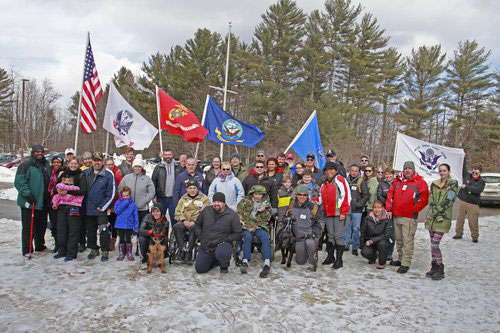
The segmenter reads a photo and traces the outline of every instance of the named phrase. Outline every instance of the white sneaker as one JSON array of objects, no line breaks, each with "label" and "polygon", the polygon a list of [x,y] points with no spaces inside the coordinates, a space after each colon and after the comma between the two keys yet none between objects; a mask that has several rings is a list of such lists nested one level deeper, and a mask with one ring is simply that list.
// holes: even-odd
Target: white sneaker
[{"label": "white sneaker", "polygon": [[23,256],[27,259],[30,259],[34,257],[34,254],[32,253],[27,253]]}]

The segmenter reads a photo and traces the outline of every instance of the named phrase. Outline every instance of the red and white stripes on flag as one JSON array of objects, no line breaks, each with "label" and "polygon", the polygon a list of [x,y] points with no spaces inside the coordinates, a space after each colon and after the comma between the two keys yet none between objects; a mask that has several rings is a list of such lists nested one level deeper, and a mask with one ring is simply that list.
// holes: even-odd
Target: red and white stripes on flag
[{"label": "red and white stripes on flag", "polygon": [[97,123],[96,104],[98,100],[102,95],[102,90],[95,64],[90,41],[89,39],[87,47],[85,59],[84,74],[81,102],[81,128],[86,135],[97,129]]}]

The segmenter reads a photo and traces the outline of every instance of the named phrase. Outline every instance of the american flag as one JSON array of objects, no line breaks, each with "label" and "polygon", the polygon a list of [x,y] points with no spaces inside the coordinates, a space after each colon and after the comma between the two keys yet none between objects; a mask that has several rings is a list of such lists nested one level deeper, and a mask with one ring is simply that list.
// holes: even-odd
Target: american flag
[{"label": "american flag", "polygon": [[102,95],[102,90],[95,64],[90,41],[89,39],[86,52],[84,73],[81,108],[81,127],[84,133],[88,134],[95,130],[96,130],[97,117],[96,112],[96,103]]}]

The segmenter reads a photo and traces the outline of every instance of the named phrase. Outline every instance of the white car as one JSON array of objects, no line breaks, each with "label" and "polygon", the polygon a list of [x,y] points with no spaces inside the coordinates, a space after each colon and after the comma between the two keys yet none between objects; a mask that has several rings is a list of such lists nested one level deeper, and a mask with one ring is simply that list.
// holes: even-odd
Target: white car
[{"label": "white car", "polygon": [[481,194],[480,199],[480,204],[493,204],[500,205],[500,173],[482,173],[481,178],[486,182],[484,190]]}]

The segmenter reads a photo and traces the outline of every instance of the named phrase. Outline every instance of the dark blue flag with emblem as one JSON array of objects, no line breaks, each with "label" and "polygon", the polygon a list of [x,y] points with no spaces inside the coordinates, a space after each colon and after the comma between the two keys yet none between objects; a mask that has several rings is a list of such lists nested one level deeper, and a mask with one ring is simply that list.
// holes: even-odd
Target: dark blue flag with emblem
[{"label": "dark blue flag with emblem", "polygon": [[233,144],[247,146],[252,148],[265,137],[265,133],[256,126],[241,121],[233,117],[223,110],[211,97],[207,95],[203,124],[203,125],[208,131],[206,138],[214,142],[225,144]]}]

